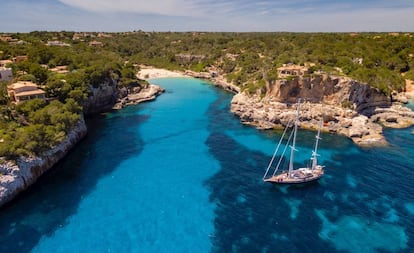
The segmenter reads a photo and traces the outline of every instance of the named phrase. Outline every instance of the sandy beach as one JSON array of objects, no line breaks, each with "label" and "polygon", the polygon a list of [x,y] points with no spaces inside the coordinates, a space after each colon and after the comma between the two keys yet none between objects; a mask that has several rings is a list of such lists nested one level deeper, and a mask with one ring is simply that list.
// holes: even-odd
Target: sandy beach
[{"label": "sandy beach", "polygon": [[140,65],[140,70],[137,75],[138,78],[144,80],[156,78],[162,78],[181,77],[186,77],[186,76],[183,72],[166,70],[167,69],[161,69],[143,65]]},{"label": "sandy beach", "polygon": [[176,71],[172,71],[164,69],[157,68],[150,66],[144,65],[140,65],[140,71],[138,71],[137,76],[140,79],[146,80],[156,78],[165,78],[184,77],[188,77],[199,78],[211,81],[213,85],[218,86],[226,90],[235,93],[239,93],[241,89],[237,86],[227,82],[225,77],[216,74],[216,76],[212,77],[210,72],[196,72],[188,70],[184,72]]},{"label": "sandy beach", "polygon": [[406,96],[410,99],[414,99],[414,82],[410,80],[407,79],[406,82],[406,93],[405,91]]}]

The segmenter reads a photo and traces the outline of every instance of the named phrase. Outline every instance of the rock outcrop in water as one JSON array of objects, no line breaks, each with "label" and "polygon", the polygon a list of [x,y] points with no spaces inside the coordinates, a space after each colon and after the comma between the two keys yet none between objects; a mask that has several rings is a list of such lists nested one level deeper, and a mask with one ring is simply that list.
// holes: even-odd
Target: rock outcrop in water
[{"label": "rock outcrop in water", "polygon": [[153,100],[165,90],[157,85],[150,84],[148,85],[138,85],[134,87],[124,88],[119,88],[116,80],[110,79],[96,87],[97,88],[90,86],[91,93],[88,98],[84,106],[84,110],[86,114],[93,114],[108,111],[112,109],[120,109],[126,106],[140,103]]},{"label": "rock outcrop in water", "polygon": [[[232,98],[231,111],[240,117],[243,123],[253,125],[262,129],[268,129],[285,126],[294,115],[296,102],[300,98],[305,100],[301,108],[301,126],[305,128],[316,129],[319,121],[323,120],[323,130],[347,136],[359,145],[386,144],[383,134],[383,126],[397,128],[406,127],[414,124],[414,113],[389,96],[385,95],[376,89],[348,78],[338,77],[321,76],[313,78],[297,78],[293,80],[278,80],[268,85],[266,95],[259,94],[249,95],[245,93],[239,93]],[[399,101],[404,101],[404,96],[399,96]]]},{"label": "rock outcrop in water", "polygon": [[157,96],[164,92],[165,90],[159,86],[157,85],[151,84],[147,86],[149,87],[141,88],[132,91],[131,93],[126,90],[122,89],[120,97],[117,102],[112,108],[115,109],[121,109],[125,107],[125,106],[132,105],[144,102],[149,101],[155,100]]}]

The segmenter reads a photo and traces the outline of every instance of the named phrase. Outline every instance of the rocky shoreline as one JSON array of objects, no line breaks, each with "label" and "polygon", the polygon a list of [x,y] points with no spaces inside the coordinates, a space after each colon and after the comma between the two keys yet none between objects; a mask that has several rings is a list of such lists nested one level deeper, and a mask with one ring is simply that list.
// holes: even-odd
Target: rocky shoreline
[{"label": "rocky shoreline", "polygon": [[0,206],[1,206],[8,202],[31,185],[43,174],[52,167],[66,155],[80,140],[84,138],[87,133],[87,129],[85,121],[82,115],[82,117],[71,132],[69,132],[65,140],[50,150],[46,152],[41,156],[37,157],[21,157],[14,161],[8,161],[0,159]]},{"label": "rocky shoreline", "polygon": [[291,81],[281,80],[268,84],[266,94],[247,94],[241,91],[239,87],[227,82],[225,77],[214,71],[208,72],[196,72],[188,70],[184,72],[170,71],[146,66],[142,66],[141,78],[182,77],[192,77],[210,81],[214,85],[235,94],[231,102],[231,112],[238,116],[243,124],[251,125],[260,129],[266,129],[283,128],[294,115],[296,109],[295,105],[298,98],[307,98],[301,108],[301,127],[305,129],[317,129],[319,122],[323,121],[322,131],[343,135],[353,140],[359,146],[375,146],[388,144],[383,135],[383,127],[396,128],[404,128],[414,125],[414,112],[401,104],[407,103],[408,98],[412,97],[412,93],[394,94],[393,100],[371,87],[346,77],[330,76],[321,76],[314,78],[296,78]]},{"label": "rocky shoreline", "polygon": [[132,105],[138,104],[144,102],[155,100],[157,96],[158,96],[164,92],[165,90],[159,86],[157,85],[151,84],[147,87],[142,89],[138,92],[129,93],[118,100],[116,104],[112,107],[112,109],[117,110],[121,109],[127,106]]},{"label": "rocky shoreline", "polygon": [[[398,99],[392,101],[375,89],[346,78],[338,77],[335,82],[326,82],[314,81],[308,89],[305,82],[284,83],[280,86],[269,90],[265,96],[255,95],[248,95],[244,93],[239,93],[234,96],[231,103],[231,111],[240,117],[242,123],[254,126],[260,129],[266,129],[283,128],[294,116],[296,108],[295,102],[300,97],[309,98],[301,105],[301,127],[305,129],[317,129],[319,122],[323,122],[322,131],[343,135],[350,138],[358,145],[363,146],[386,145],[387,143],[383,135],[383,127],[404,128],[414,125],[414,111],[402,105],[408,101],[404,94],[394,94]],[[296,96],[288,97],[292,89],[296,92]],[[326,90],[331,88],[335,91],[326,95]],[[325,96],[316,97],[311,94],[325,94]],[[316,93],[313,89],[320,89]]]},{"label": "rocky shoreline", "polygon": [[[376,109],[376,114],[370,117],[358,114],[356,111],[326,104],[315,104],[308,102],[304,102],[301,106],[301,128],[308,129],[317,129],[319,122],[323,121],[322,131],[343,135],[350,138],[357,144],[363,146],[386,145],[387,143],[383,135],[383,126],[393,128],[403,128],[408,127],[414,124],[414,112],[407,108],[400,105],[393,105],[389,108]],[[233,97],[231,104],[231,111],[240,117],[242,123],[254,126],[260,129],[269,129],[282,128],[295,116],[296,105],[277,102],[266,99],[261,99],[256,96],[250,97],[243,93],[239,93]]]},{"label": "rocky shoreline", "polygon": [[[87,128],[83,115],[76,126],[68,134],[65,140],[50,150],[44,153],[43,155],[34,157],[20,157],[15,161],[5,160],[0,157],[0,207],[12,200],[20,193],[27,189],[31,185],[36,182],[39,177],[54,166],[58,162],[67,155],[68,152],[82,139],[87,135]],[[156,85],[149,85],[149,86],[138,91],[127,94],[116,103],[113,107],[113,109],[120,109],[128,105],[131,105],[153,100],[164,91],[162,88]],[[104,108],[110,108],[112,107],[107,107],[108,103],[104,98],[108,98],[112,100],[113,94],[107,93],[112,91],[108,89],[103,89],[109,91],[101,94],[95,94],[95,100],[99,101]]]},{"label": "rocky shoreline", "polygon": [[[402,94],[395,94],[394,102],[369,86],[341,77],[295,80],[291,81],[279,80],[274,83],[268,84],[266,94],[247,94],[241,91],[239,87],[227,82],[223,76],[210,72],[177,72],[143,66],[137,76],[141,79],[146,79],[172,77],[192,77],[210,81],[214,85],[235,94],[231,102],[231,111],[240,117],[242,123],[254,126],[260,129],[271,129],[284,127],[294,116],[296,109],[296,102],[299,97],[308,99],[301,105],[301,127],[307,129],[316,129],[320,121],[323,121],[323,131],[343,135],[349,137],[358,145],[386,145],[386,141],[383,135],[383,127],[402,128],[414,125],[414,112],[402,105],[408,99]],[[63,142],[39,157],[19,158],[15,161],[7,161],[0,159],[0,207],[8,202],[35,182],[41,175],[52,167],[70,151],[88,132],[83,116],[76,127],[71,131]],[[116,102],[114,104],[115,85],[108,83],[101,88],[95,90],[91,99],[92,113],[104,109],[121,109],[126,106],[153,100],[165,90],[157,85],[152,84],[134,91],[121,90]]]},{"label": "rocky shoreline", "polygon": [[203,79],[206,80],[210,81],[214,86],[222,88],[224,90],[237,94],[241,92],[240,87],[237,86],[227,82],[223,76],[217,74],[213,74],[209,72],[196,72],[188,70],[186,72],[185,70],[185,75],[190,77]]}]

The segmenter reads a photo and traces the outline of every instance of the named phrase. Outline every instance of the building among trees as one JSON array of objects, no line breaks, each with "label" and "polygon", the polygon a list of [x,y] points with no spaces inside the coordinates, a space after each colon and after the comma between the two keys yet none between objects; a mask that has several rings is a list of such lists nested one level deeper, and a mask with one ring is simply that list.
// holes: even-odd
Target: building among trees
[{"label": "building among trees", "polygon": [[308,74],[308,67],[291,64],[285,64],[281,67],[277,68],[277,72],[279,77],[284,78],[282,77],[295,76],[302,76],[306,74]]},{"label": "building among trees", "polygon": [[12,84],[7,87],[7,93],[11,100],[17,103],[28,100],[34,99],[36,98],[45,99],[45,96],[46,92],[38,87],[35,83],[30,82],[26,81],[20,81],[22,82],[17,82]]},{"label": "building among trees", "polygon": [[12,69],[10,68],[0,67],[0,81],[4,81],[8,82],[12,81],[13,77]]}]

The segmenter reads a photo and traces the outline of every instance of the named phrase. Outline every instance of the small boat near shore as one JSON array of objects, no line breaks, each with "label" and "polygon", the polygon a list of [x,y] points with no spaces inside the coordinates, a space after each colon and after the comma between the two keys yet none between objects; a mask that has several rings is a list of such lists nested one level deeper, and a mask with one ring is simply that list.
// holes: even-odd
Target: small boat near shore
[{"label": "small boat near shore", "polygon": [[[321,122],[319,125],[314,148],[311,157],[311,166],[294,169],[293,163],[294,161],[294,154],[296,150],[296,138],[298,129],[301,103],[299,99],[297,105],[296,116],[293,123],[291,121],[287,124],[276,148],[263,177],[263,181],[275,184],[303,184],[315,181],[322,177],[324,174],[324,166],[318,164],[317,157],[320,155],[317,153],[320,136]],[[289,129],[291,129],[289,137],[284,146],[283,150],[275,167],[272,175],[269,175],[270,170],[274,164],[275,160],[285,136]],[[289,166],[287,171],[279,172],[279,169],[285,156],[286,151],[289,146],[290,150]]]}]

